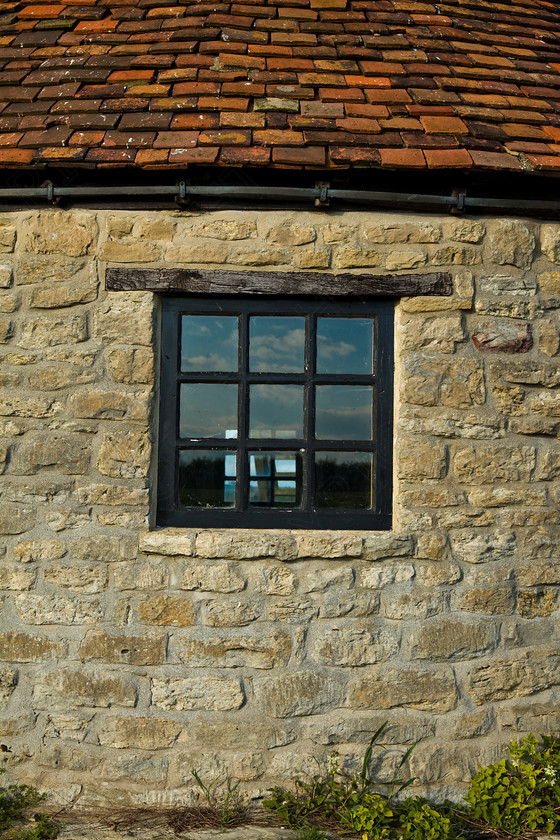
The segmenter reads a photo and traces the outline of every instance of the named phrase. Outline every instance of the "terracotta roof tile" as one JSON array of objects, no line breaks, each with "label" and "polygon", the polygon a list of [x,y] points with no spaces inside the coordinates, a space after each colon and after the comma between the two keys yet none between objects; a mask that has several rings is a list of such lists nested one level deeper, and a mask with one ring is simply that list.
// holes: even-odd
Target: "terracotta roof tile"
[{"label": "terracotta roof tile", "polygon": [[546,0],[520,0],[491,4],[473,0],[311,0],[245,0],[239,3],[139,0],[78,0],[74,3],[34,0],[12,5],[0,25],[0,167],[60,165],[163,167],[202,165],[338,168],[371,166],[560,172],[560,8]]}]

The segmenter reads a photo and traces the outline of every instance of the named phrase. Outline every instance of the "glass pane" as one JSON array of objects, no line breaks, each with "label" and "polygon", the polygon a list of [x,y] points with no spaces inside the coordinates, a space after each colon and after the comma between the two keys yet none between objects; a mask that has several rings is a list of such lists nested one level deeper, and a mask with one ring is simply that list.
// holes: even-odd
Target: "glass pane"
[{"label": "glass pane", "polygon": [[249,507],[301,507],[302,471],[302,458],[299,452],[255,452],[249,454]]},{"label": "glass pane", "polygon": [[180,416],[179,431],[180,437],[189,438],[237,438],[238,388],[237,384],[209,383],[183,383],[180,387]]},{"label": "glass pane", "polygon": [[188,315],[182,316],[181,337],[181,371],[188,372],[199,372],[216,371],[229,372],[238,370],[238,321],[237,316],[225,315],[212,316],[208,315]]},{"label": "glass pane", "polygon": [[250,438],[303,438],[303,386],[295,385],[260,384],[250,386]]},{"label": "glass pane", "polygon": [[340,508],[348,510],[367,509],[371,508],[373,495],[372,482],[372,453],[342,452],[317,452],[315,458],[315,508]]},{"label": "glass pane", "polygon": [[305,361],[305,321],[304,317],[255,316],[250,318],[250,358],[249,369],[253,372],[303,372]]},{"label": "glass pane", "polygon": [[373,371],[373,319],[345,318],[332,318],[318,317],[317,322],[317,349],[316,372],[320,374],[362,374],[371,375]]},{"label": "glass pane", "polygon": [[235,452],[204,450],[181,450],[179,454],[179,504],[185,507],[224,508],[233,507],[235,503],[236,469],[236,457]]},{"label": "glass pane", "polygon": [[316,438],[321,439],[348,440],[370,440],[372,433],[372,406],[373,390],[372,386],[323,385],[316,387]]}]

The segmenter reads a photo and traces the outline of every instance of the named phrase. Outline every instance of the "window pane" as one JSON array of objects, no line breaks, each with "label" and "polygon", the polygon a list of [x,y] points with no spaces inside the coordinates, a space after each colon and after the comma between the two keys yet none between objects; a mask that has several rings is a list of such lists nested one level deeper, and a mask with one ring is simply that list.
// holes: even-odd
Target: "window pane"
[{"label": "window pane", "polygon": [[315,508],[340,508],[348,510],[367,509],[372,507],[372,453],[342,452],[317,452],[315,458]]},{"label": "window pane", "polygon": [[253,316],[250,320],[250,356],[249,369],[253,372],[303,372],[305,362],[305,319],[301,317]]},{"label": "window pane", "polygon": [[254,452],[249,454],[249,507],[301,507],[302,473],[302,461],[301,454],[297,452]]},{"label": "window pane", "polygon": [[179,431],[180,437],[189,438],[237,438],[238,388],[237,384],[209,383],[183,383],[180,387],[180,416]]},{"label": "window pane", "polygon": [[236,454],[232,451],[192,450],[181,450],[179,454],[179,504],[184,507],[223,508],[233,507],[235,503],[236,471]]},{"label": "window pane", "polygon": [[287,438],[291,439],[303,437],[303,386],[295,385],[260,384],[250,386],[250,438]]},{"label": "window pane", "polygon": [[318,317],[317,322],[317,349],[316,372],[320,374],[360,374],[371,375],[373,371],[373,319],[347,318],[332,318]]},{"label": "window pane", "polygon": [[372,408],[373,388],[369,386],[322,385],[316,387],[316,438],[321,439],[348,440],[370,440],[372,435]]},{"label": "window pane", "polygon": [[221,315],[217,316],[199,315],[183,315],[181,321],[181,372],[196,372],[218,371],[229,372],[238,370],[238,320],[236,316]]}]

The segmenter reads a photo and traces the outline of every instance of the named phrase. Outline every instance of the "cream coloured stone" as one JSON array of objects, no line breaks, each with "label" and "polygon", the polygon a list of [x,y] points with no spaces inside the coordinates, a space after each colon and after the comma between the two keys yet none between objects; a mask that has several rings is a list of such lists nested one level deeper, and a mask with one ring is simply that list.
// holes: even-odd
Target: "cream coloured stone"
[{"label": "cream coloured stone", "polygon": [[39,317],[33,316],[23,321],[20,335],[18,341],[19,346],[25,349],[41,349],[55,345],[74,344],[86,341],[88,337],[88,330],[86,316],[82,314],[66,315],[43,315]]},{"label": "cream coloured stone", "polygon": [[150,347],[152,342],[153,334],[153,311],[154,307],[153,294],[146,292],[128,292],[124,295],[117,293],[109,295],[103,304],[95,312],[93,320],[93,336],[101,343],[107,346],[113,343],[145,346]]},{"label": "cream coloured stone", "polygon": [[19,560],[20,562],[27,563],[38,561],[49,561],[61,559],[66,553],[66,547],[60,540],[52,539],[37,539],[39,540],[24,541],[16,544],[13,550],[15,559]]},{"label": "cream coloured stone", "polygon": [[177,711],[191,711],[195,710],[210,711],[229,711],[238,709],[243,705],[245,698],[239,679],[218,675],[202,675],[183,679],[151,679],[151,692],[152,704],[160,708]]},{"label": "cream coloured stone", "polygon": [[17,591],[28,590],[32,588],[36,579],[36,572],[32,570],[19,568],[17,567],[13,568],[2,565],[0,567],[0,589],[7,590],[13,590]]},{"label": "cream coloured stone", "polygon": [[107,355],[110,373],[114,381],[128,384],[152,384],[154,380],[154,363],[153,354],[149,348],[114,348],[109,350]]},{"label": "cream coloured stone", "polygon": [[159,554],[169,556],[192,556],[194,553],[195,537],[196,535],[194,531],[189,533],[179,533],[175,529],[152,531],[140,535],[139,542],[139,550],[148,554]]},{"label": "cream coloured stone", "polygon": [[473,506],[482,507],[500,507],[504,505],[518,505],[521,499],[525,504],[538,506],[547,504],[546,491],[532,487],[523,487],[522,491],[519,487],[491,487],[486,486],[472,489],[468,494],[468,500]]},{"label": "cream coloured stone", "polygon": [[135,707],[137,698],[137,691],[132,681],[126,677],[113,672],[93,670],[63,668],[46,674],[34,688],[33,693],[34,707],[41,709],[63,708],[69,704],[73,706],[100,707],[110,707],[114,705],[128,707]]},{"label": "cream coloured stone", "polygon": [[560,728],[560,711],[556,703],[545,702],[539,703],[534,700],[505,703],[500,703],[497,707],[497,718],[501,726],[510,728],[517,732],[537,732],[544,734],[556,735]]},{"label": "cream coloured stone", "polygon": [[360,576],[360,584],[366,588],[379,589],[393,583],[401,583],[410,581],[415,577],[416,571],[414,565],[409,563],[390,563],[363,569]]},{"label": "cream coloured stone", "polygon": [[207,222],[197,226],[195,230],[196,237],[211,238],[232,241],[257,237],[257,227],[255,221],[245,220],[215,220],[217,221]]},{"label": "cream coloured stone", "polygon": [[483,223],[465,219],[461,219],[445,224],[443,230],[444,236],[455,241],[474,243],[479,243],[485,234],[485,227]]},{"label": "cream coloured stone", "polygon": [[512,614],[515,607],[515,598],[511,584],[488,583],[453,592],[451,603],[453,609],[490,615],[503,616]]},{"label": "cream coloured stone", "polygon": [[77,435],[41,434],[33,437],[27,436],[18,446],[13,457],[12,472],[18,475],[33,475],[45,469],[53,469],[66,475],[82,475],[88,470],[90,459],[90,441]]},{"label": "cream coloured stone", "polygon": [[413,320],[409,320],[401,326],[401,345],[403,349],[414,350],[421,348],[439,351],[445,353],[454,353],[457,345],[465,340],[465,332],[461,314],[456,314],[445,317],[430,317]]},{"label": "cream coloured stone", "polygon": [[101,619],[103,612],[99,601],[73,598],[50,594],[41,594],[33,592],[16,596],[15,608],[18,615],[24,623],[42,625],[49,624],[70,625],[95,623]]},{"label": "cream coloured stone", "polygon": [[208,558],[217,558],[254,559],[262,557],[273,557],[283,560],[293,559],[296,555],[297,549],[294,537],[289,532],[277,531],[259,531],[203,530],[196,537],[196,552],[197,556]]},{"label": "cream coloured stone", "polygon": [[422,244],[436,243],[440,241],[442,236],[442,232],[440,228],[430,224],[422,224],[416,225],[412,224],[409,229],[408,242]]},{"label": "cream coloured stone", "polygon": [[67,653],[67,643],[61,640],[55,641],[48,638],[33,636],[22,632],[9,631],[0,633],[0,659],[10,662],[41,662],[64,659]]},{"label": "cream coloured stone", "polygon": [[112,215],[107,218],[107,232],[110,237],[119,238],[131,234],[136,216],[136,214],[127,215],[120,213],[117,215]]},{"label": "cream coloured stone", "polygon": [[553,295],[560,294],[560,272],[548,271],[538,275],[538,282],[542,292]]},{"label": "cream coloured stone", "polygon": [[343,694],[343,685],[341,680],[335,682],[320,673],[308,670],[279,675],[264,679],[254,680],[255,701],[259,709],[267,715],[278,718],[284,718],[323,713],[341,705]]},{"label": "cream coloured stone", "polygon": [[106,589],[108,580],[107,566],[99,564],[79,565],[75,564],[69,565],[62,565],[58,564],[46,567],[44,573],[45,581],[70,591],[87,594],[94,594],[99,593]]},{"label": "cream coloured stone", "polygon": [[21,300],[19,295],[7,292],[2,292],[0,295],[0,312],[5,313],[11,313],[16,311],[20,308]]},{"label": "cream coloured stone", "polygon": [[147,221],[143,220],[139,221],[134,225],[133,236],[143,239],[169,241],[173,238],[176,226],[171,222],[162,219],[153,221],[149,220]]},{"label": "cream coloured stone", "polygon": [[269,603],[267,615],[267,619],[272,622],[286,623],[299,625],[308,623],[317,616],[319,611],[317,603],[313,600],[304,598],[298,599],[294,598],[290,599],[283,598]]},{"label": "cream coloured stone", "polygon": [[560,262],[560,230],[558,225],[548,224],[541,225],[540,238],[541,249],[544,255],[552,262],[559,264]]},{"label": "cream coloured stone", "polygon": [[4,344],[10,341],[13,336],[14,330],[14,323],[9,319],[2,318],[0,321],[0,343]]},{"label": "cream coloured stone", "polygon": [[165,257],[167,264],[222,264],[230,261],[231,247],[223,243],[205,242],[197,242],[185,243],[168,247],[166,251]]},{"label": "cream coloured stone", "polygon": [[150,717],[109,716],[105,718],[103,729],[98,734],[99,743],[103,746],[107,746],[118,749],[130,748],[148,750],[155,750],[170,747],[177,739],[182,729],[178,722]]},{"label": "cream coloured stone", "polygon": [[354,568],[346,566],[338,568],[317,569],[303,575],[300,579],[300,589],[304,592],[323,592],[333,587],[340,587],[343,589],[349,589],[354,585],[355,572]]},{"label": "cream coloured stone", "polygon": [[510,387],[501,385],[497,385],[492,388],[492,395],[497,409],[500,413],[512,416],[518,416],[527,412],[527,407],[524,402],[525,396],[525,391],[516,386]]},{"label": "cream coloured stone", "polygon": [[161,254],[160,249],[155,243],[137,239],[129,241],[108,241],[101,246],[100,253],[101,259],[111,262],[122,263],[143,263],[155,261],[159,259]]},{"label": "cream coloured stone", "polygon": [[177,627],[186,627],[192,625],[195,619],[195,609],[192,601],[182,596],[166,595],[153,595],[139,602],[137,609],[140,620],[145,623],[155,625],[167,625]]},{"label": "cream coloured stone", "polygon": [[394,557],[412,556],[414,552],[414,539],[410,534],[394,532],[380,532],[367,535],[364,540],[364,558],[373,561]]},{"label": "cream coloured stone", "polygon": [[365,250],[361,248],[352,247],[351,245],[343,245],[335,249],[333,253],[333,265],[334,269],[362,268],[374,267],[380,265],[382,260],[382,255],[380,251],[376,250]]},{"label": "cream coloured stone", "polygon": [[541,618],[550,616],[557,610],[558,604],[558,596],[557,592],[551,589],[532,589],[530,590],[518,590],[517,595],[517,610],[522,617],[527,618]]},{"label": "cream coloured stone", "polygon": [[21,534],[31,529],[34,525],[36,521],[36,510],[32,508],[0,502],[0,534],[5,535],[14,535]]},{"label": "cream coloured stone", "polygon": [[262,631],[249,633],[246,631],[227,634],[213,635],[199,633],[186,637],[177,638],[175,644],[179,660],[189,667],[245,667],[261,669],[269,669],[285,665],[289,658],[292,648],[292,641],[288,634],[280,630]]},{"label": "cream coloured stone", "polygon": [[293,572],[283,566],[275,566],[273,567],[265,567],[260,570],[260,577],[256,583],[258,590],[270,595],[289,595],[293,593],[296,587],[296,577]]},{"label": "cream coloured stone", "polygon": [[360,627],[335,625],[316,634],[311,642],[309,650],[311,659],[320,664],[332,667],[356,667],[372,664],[383,661],[396,655],[399,649],[398,638],[391,632],[381,629],[374,631]]},{"label": "cream coloured stone", "polygon": [[437,249],[433,255],[431,261],[434,266],[457,265],[465,265],[469,266],[479,264],[483,261],[478,249],[464,246],[448,246]]},{"label": "cream coloured stone", "polygon": [[124,392],[117,390],[96,389],[91,387],[77,392],[69,399],[69,407],[74,416],[81,418],[104,419],[124,419],[138,421],[148,421],[150,393],[144,391]]},{"label": "cream coloured stone", "polygon": [[408,640],[410,648],[410,658],[434,661],[450,660],[457,661],[479,657],[493,651],[497,646],[499,639],[499,626],[494,622],[467,621],[456,617],[444,617],[431,620],[413,628]]},{"label": "cream coloured stone", "polygon": [[510,561],[514,556],[516,541],[515,534],[506,530],[494,529],[488,533],[477,531],[462,530],[451,534],[451,543],[454,556],[461,561],[473,564],[483,563],[500,560]]},{"label": "cream coloured stone", "polygon": [[536,292],[536,280],[531,276],[515,275],[511,273],[500,274],[481,276],[479,282],[481,292],[490,295],[505,295],[524,296]]},{"label": "cream coloured stone", "polygon": [[13,284],[13,270],[11,265],[7,264],[0,264],[0,288],[10,288]]},{"label": "cream coloured stone", "polygon": [[0,395],[0,415],[5,416],[12,416],[28,418],[49,418],[61,413],[62,407],[60,403],[49,397],[27,396],[20,396],[16,394],[4,391]]},{"label": "cream coloured stone", "polygon": [[27,736],[31,733],[35,725],[37,719],[37,715],[30,712],[24,713],[20,713],[16,716],[4,716],[0,717],[0,731],[2,731],[4,737],[15,737],[24,735]]},{"label": "cream coloured stone", "polygon": [[536,451],[534,447],[528,446],[498,446],[494,444],[486,446],[482,452],[473,446],[461,447],[456,450],[453,464],[455,475],[458,481],[468,484],[488,484],[511,481],[528,481],[535,467],[536,457]]},{"label": "cream coloured stone", "polygon": [[242,573],[238,564],[218,562],[210,564],[194,563],[189,563],[184,571],[181,583],[182,589],[220,592],[225,593],[242,591],[246,587],[247,579]]},{"label": "cream coloured stone", "polygon": [[432,586],[442,586],[456,583],[462,579],[462,571],[459,565],[452,562],[447,561],[443,563],[436,563],[417,566],[416,571],[418,582],[423,585]]},{"label": "cream coloured stone", "polygon": [[322,618],[340,618],[344,616],[361,617],[366,617],[379,613],[380,597],[378,592],[346,592],[342,595],[336,590],[328,590],[326,594],[322,599],[319,609],[319,616]]},{"label": "cream coloured stone", "polygon": [[282,246],[299,246],[313,242],[316,238],[316,231],[310,227],[302,227],[296,224],[281,224],[270,229],[267,235],[267,240]]},{"label": "cream coloured stone", "polygon": [[355,535],[350,532],[330,531],[326,534],[319,532],[296,532],[295,537],[298,558],[314,557],[318,558],[335,559],[347,557],[358,557],[362,554],[363,546],[363,539],[361,535]]},{"label": "cream coloured stone", "polygon": [[72,257],[80,256],[88,253],[98,232],[98,227],[94,216],[91,212],[46,210],[33,214],[27,221],[25,227],[27,242],[32,251],[43,254],[60,253]]},{"label": "cream coloured stone", "polygon": [[526,562],[516,565],[515,574],[518,583],[523,586],[551,585],[560,585],[560,561],[542,563]]},{"label": "cream coloured stone", "polygon": [[303,269],[314,269],[318,270],[330,268],[331,258],[331,251],[327,248],[314,248],[298,251],[299,267]]},{"label": "cream coloured stone", "polygon": [[560,684],[560,652],[553,647],[545,650],[524,651],[508,658],[502,658],[473,668],[469,681],[468,689],[475,702],[479,704],[491,701],[500,701],[510,698],[528,696]]},{"label": "cream coloured stone", "polygon": [[96,468],[103,475],[115,478],[143,478],[147,476],[150,463],[150,452],[151,448],[148,436],[141,432],[121,430],[113,432],[108,432],[103,434],[96,462]]},{"label": "cream coloured stone", "polygon": [[[112,536],[100,534],[93,536],[83,536],[68,544],[68,550],[72,558],[86,563],[99,562],[110,562],[134,559],[137,552],[137,541],[132,537],[126,537],[121,534],[117,540]],[[47,559],[57,559],[53,557]]]},{"label": "cream coloured stone", "polygon": [[43,367],[30,373],[28,378],[31,388],[35,390],[44,391],[60,390],[72,386],[94,382],[98,377],[94,369],[87,369],[78,372],[75,366],[58,364],[53,366]]},{"label": "cream coloured stone", "polygon": [[[216,726],[215,721],[204,716],[193,717],[189,730],[189,743],[198,748],[198,754],[204,754],[209,743],[214,749],[227,750],[244,750],[251,749],[268,750],[294,742],[298,734],[288,723],[281,726],[271,723],[264,718],[259,712],[257,715],[240,716],[234,721],[225,716],[221,717],[219,726]],[[192,779],[192,763],[188,768],[189,779]]]},{"label": "cream coloured stone", "polygon": [[17,670],[6,665],[2,665],[0,668],[0,705],[4,706],[17,685],[18,681],[18,672]]},{"label": "cream coloured stone", "polygon": [[435,592],[428,590],[423,590],[416,586],[413,591],[396,594],[389,590],[383,592],[381,602],[381,611],[388,619],[397,620],[412,618],[427,618],[441,613],[445,607],[445,594],[441,592]]},{"label": "cream coloured stone", "polygon": [[[558,556],[558,535],[555,527],[549,528],[542,527],[538,528],[526,528],[522,538],[521,555],[524,560],[534,560],[551,559],[555,560]],[[554,526],[558,522],[555,519]]]},{"label": "cream coloured stone", "polygon": [[66,286],[59,284],[52,286],[34,288],[31,293],[29,304],[32,308],[54,309],[67,307],[89,303],[95,300],[97,296],[97,282],[88,282],[90,283],[77,284]]},{"label": "cream coloured stone", "polygon": [[455,707],[457,700],[457,690],[452,670],[447,667],[439,667],[431,669],[411,665],[405,668],[396,668],[379,665],[371,668],[368,674],[355,678],[350,685],[347,704],[350,708],[386,709],[403,706],[439,714],[449,711]]},{"label": "cream coloured stone", "polygon": [[326,244],[332,244],[340,242],[347,242],[353,239],[357,232],[357,228],[355,225],[351,225],[336,223],[326,224],[322,230],[323,234],[323,238]]},{"label": "cream coloured stone", "polygon": [[92,484],[85,487],[81,487],[77,489],[77,495],[80,502],[87,504],[100,504],[113,506],[120,505],[147,505],[148,501],[148,489],[135,489],[125,485]]},{"label": "cream coloured stone", "polygon": [[113,664],[123,664],[144,666],[162,664],[166,658],[166,638],[164,633],[147,633],[141,636],[123,635],[118,636],[110,635],[99,629],[92,629],[87,631],[79,649],[80,656],[83,661],[98,660]]},{"label": "cream coloured stone", "polygon": [[118,590],[147,590],[154,591],[168,588],[170,581],[170,575],[166,566],[161,564],[151,563],[139,563],[124,562],[120,563],[116,563],[112,569],[111,586]]},{"label": "cream coloured stone", "polygon": [[541,316],[544,310],[542,304],[538,299],[522,300],[509,300],[506,298],[490,298],[485,296],[479,295],[475,302],[475,308],[476,312],[489,316],[496,317],[517,319],[531,321],[536,318]]},{"label": "cream coloured stone", "polygon": [[132,779],[157,785],[164,784],[167,778],[169,762],[166,758],[140,756],[134,752],[129,755],[113,757],[112,755],[104,761],[101,777],[113,780],[127,780]]},{"label": "cream coloured stone", "polygon": [[386,256],[385,263],[386,270],[401,270],[415,268],[425,265],[427,261],[427,256],[425,252],[421,251],[401,251],[393,251]]},{"label": "cream coloured stone", "polygon": [[380,224],[365,229],[365,236],[371,243],[378,244],[387,244],[404,243],[409,239],[410,230],[409,226],[385,224]]},{"label": "cream coloured stone", "polygon": [[291,250],[287,248],[283,250],[278,248],[274,249],[267,245],[267,247],[251,249],[241,248],[232,248],[228,256],[227,262],[234,265],[247,266],[290,265],[292,261],[292,254]]},{"label": "cream coloured stone", "polygon": [[488,224],[488,237],[486,243],[486,249],[489,259],[493,262],[503,265],[512,265],[527,269],[531,264],[535,245],[535,239],[532,233],[525,224],[519,221],[510,219],[493,222]]},{"label": "cream coloured stone", "polygon": [[397,458],[398,463],[397,468],[398,477],[405,480],[417,481],[425,479],[442,479],[447,473],[447,446],[420,441],[412,440],[404,442],[399,448]]},{"label": "cream coloured stone", "polygon": [[485,385],[483,364],[477,360],[467,358],[454,361],[449,361],[414,353],[403,359],[403,376],[401,390],[403,402],[415,405],[441,405],[453,408],[468,408],[474,405],[482,405],[485,400]]},{"label": "cream coloured stone", "polygon": [[557,323],[551,319],[541,318],[538,322],[537,327],[538,347],[541,352],[548,356],[556,356],[560,347],[560,332]]},{"label": "cream coloured stone", "polygon": [[240,601],[236,599],[231,601],[216,600],[205,602],[205,612],[204,623],[209,626],[216,627],[230,627],[245,626],[251,623],[260,617],[263,611],[263,607],[261,603],[257,602],[253,599],[249,600]]}]

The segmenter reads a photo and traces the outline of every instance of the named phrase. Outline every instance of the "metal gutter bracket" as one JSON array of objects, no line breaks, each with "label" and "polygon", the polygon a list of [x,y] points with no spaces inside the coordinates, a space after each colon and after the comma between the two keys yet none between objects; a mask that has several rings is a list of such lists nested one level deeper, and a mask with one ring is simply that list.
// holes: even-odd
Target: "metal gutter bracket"
[{"label": "metal gutter bracket", "polygon": [[329,193],[330,183],[323,181],[318,181],[315,185],[315,189],[317,190],[318,194],[315,200],[315,207],[330,207],[330,198]]},{"label": "metal gutter bracket", "polygon": [[186,182],[182,180],[178,182],[177,187],[177,192],[174,199],[176,204],[180,207],[186,207],[189,203],[188,187]]},{"label": "metal gutter bracket", "polygon": [[454,189],[452,192],[452,197],[456,199],[455,205],[450,208],[451,214],[456,215],[462,215],[465,209],[466,190]]},{"label": "metal gutter bracket", "polygon": [[47,179],[41,186],[46,190],[46,200],[50,203],[55,206],[60,206],[61,201],[60,197],[55,194],[55,186],[53,182]]}]

